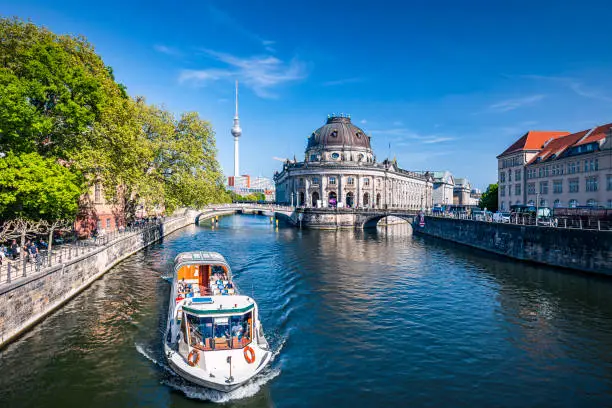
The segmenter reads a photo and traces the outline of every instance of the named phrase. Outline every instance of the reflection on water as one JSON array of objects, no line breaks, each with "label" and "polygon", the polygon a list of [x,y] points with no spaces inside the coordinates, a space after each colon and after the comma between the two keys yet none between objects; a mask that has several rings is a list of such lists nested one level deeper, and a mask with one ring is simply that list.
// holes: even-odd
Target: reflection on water
[{"label": "reflection on water", "polygon": [[[438,240],[411,236],[407,224],[366,231],[313,231],[273,227],[266,217],[235,216],[222,219],[218,227],[190,227],[127,259],[27,335],[1,352],[0,406],[201,406],[203,399],[232,406],[555,406],[611,406],[612,377],[612,285],[610,280],[524,264]],[[266,334],[278,355],[268,370],[248,386],[228,396],[188,384],[165,366],[161,345],[170,286],[159,276],[166,275],[176,253],[196,249],[219,251],[230,261],[240,291],[257,298]]]}]

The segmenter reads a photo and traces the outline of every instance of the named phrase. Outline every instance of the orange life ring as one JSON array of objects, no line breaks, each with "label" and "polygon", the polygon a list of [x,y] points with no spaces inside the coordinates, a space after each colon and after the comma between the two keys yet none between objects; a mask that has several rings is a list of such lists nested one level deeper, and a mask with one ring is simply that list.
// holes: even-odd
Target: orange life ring
[{"label": "orange life ring", "polygon": [[187,360],[189,365],[193,367],[194,366],[198,364],[200,357],[200,355],[198,351],[194,349],[189,354]]},{"label": "orange life ring", "polygon": [[247,363],[251,364],[255,362],[255,353],[253,349],[249,346],[246,346],[244,350],[244,357],[247,362]]}]

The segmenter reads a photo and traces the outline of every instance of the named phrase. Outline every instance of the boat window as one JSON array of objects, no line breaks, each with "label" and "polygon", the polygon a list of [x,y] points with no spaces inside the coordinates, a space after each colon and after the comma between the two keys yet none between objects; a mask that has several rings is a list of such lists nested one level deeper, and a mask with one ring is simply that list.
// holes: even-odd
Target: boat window
[{"label": "boat window", "polygon": [[198,317],[187,313],[187,318],[189,329],[189,342],[190,346],[203,350],[211,350],[240,349],[251,343],[253,330],[252,311],[245,314],[228,317]]}]

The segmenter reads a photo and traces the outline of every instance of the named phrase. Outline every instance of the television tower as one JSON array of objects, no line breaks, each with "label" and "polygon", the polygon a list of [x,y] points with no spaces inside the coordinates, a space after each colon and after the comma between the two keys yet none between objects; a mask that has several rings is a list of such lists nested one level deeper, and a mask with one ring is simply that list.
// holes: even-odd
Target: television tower
[{"label": "television tower", "polygon": [[234,138],[234,180],[237,180],[238,177],[240,177],[239,168],[239,139],[242,133],[239,121],[238,106],[238,82],[236,79],[235,88],[235,115],[233,121],[233,126],[231,132]]}]

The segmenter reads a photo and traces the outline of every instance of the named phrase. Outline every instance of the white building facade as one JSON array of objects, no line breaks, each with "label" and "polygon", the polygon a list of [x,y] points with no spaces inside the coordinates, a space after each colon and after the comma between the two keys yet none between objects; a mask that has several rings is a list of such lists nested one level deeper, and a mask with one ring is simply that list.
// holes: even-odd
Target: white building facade
[{"label": "white building facade", "polygon": [[378,163],[370,145],[370,137],[361,129],[351,123],[350,117],[342,115],[328,117],[326,124],[312,133],[309,137],[304,162],[286,161],[281,172],[275,173],[276,193],[277,203],[309,207],[344,207],[428,210],[433,206],[433,179],[430,173],[422,174],[401,169],[396,162],[386,161]]}]

